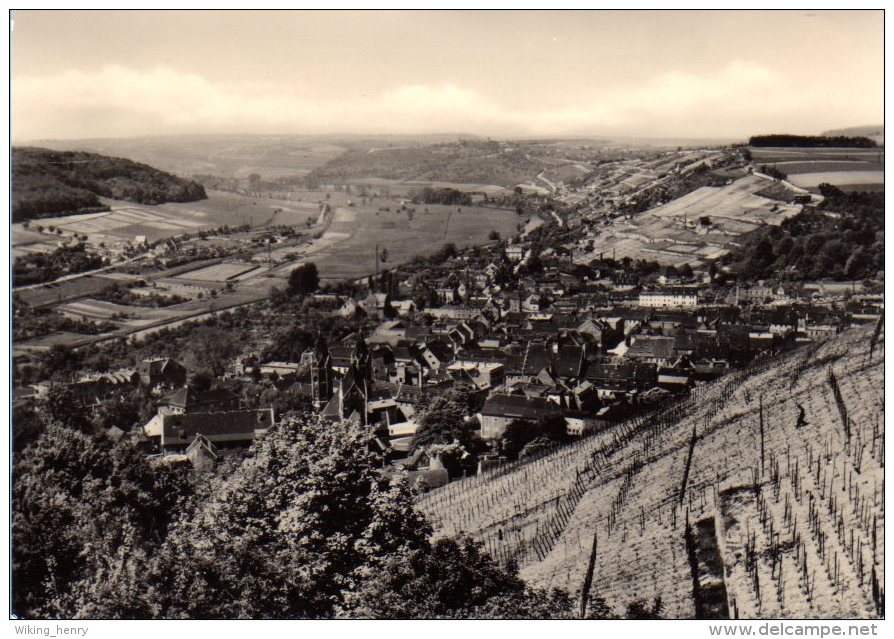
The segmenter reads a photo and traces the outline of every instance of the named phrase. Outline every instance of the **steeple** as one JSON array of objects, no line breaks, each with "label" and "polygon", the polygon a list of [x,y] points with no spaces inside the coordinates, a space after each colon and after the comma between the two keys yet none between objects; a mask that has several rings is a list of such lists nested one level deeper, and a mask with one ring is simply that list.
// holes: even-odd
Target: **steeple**
[{"label": "steeple", "polygon": [[324,338],[318,333],[310,359],[311,392],[314,408],[320,411],[326,404],[332,396],[332,376],[330,354]]},{"label": "steeple", "polygon": [[368,346],[363,338],[360,338],[355,345],[351,358],[351,365],[354,372],[355,379],[358,386],[366,391],[372,380],[372,357]]}]

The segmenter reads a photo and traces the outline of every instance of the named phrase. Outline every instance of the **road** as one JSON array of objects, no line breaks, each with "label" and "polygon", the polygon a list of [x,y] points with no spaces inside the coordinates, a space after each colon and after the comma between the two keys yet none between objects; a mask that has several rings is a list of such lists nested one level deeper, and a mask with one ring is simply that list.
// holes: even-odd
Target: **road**
[{"label": "road", "polygon": [[549,188],[552,193],[555,193],[557,189],[556,185],[546,178],[544,175],[545,172],[542,171],[535,177],[545,183]]}]

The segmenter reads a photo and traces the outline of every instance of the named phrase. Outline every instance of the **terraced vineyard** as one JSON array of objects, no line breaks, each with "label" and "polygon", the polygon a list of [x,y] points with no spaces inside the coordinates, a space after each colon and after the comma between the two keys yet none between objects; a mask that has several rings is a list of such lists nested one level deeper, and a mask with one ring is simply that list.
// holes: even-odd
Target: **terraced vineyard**
[{"label": "terraced vineyard", "polygon": [[[618,613],[633,600],[661,597],[666,615],[677,618],[725,616],[744,618],[869,618],[883,615],[884,584],[884,336],[879,337],[871,358],[872,327],[852,329],[825,343],[811,345],[780,359],[764,361],[696,390],[687,400],[650,416],[627,422],[536,460],[451,484],[421,497],[420,506],[443,533],[466,532],[480,540],[497,559],[518,562],[523,577],[536,585],[601,596]],[[592,580],[585,579],[592,562]]]}]

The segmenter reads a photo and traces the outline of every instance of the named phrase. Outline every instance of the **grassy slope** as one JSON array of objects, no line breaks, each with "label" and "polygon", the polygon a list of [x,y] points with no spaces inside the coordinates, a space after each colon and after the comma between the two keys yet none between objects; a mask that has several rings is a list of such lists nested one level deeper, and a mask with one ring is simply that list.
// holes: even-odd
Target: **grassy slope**
[{"label": "grassy slope", "polygon": [[[587,568],[594,532],[598,538],[594,589],[619,613],[632,600],[661,596],[669,617],[693,617],[692,581],[684,541],[684,521],[717,516],[729,598],[736,601],[739,617],[872,617],[873,518],[883,518],[882,490],[883,470],[878,461],[880,437],[873,441],[874,424],[883,425],[883,342],[870,365],[866,360],[872,328],[859,328],[821,345],[796,351],[763,372],[754,372],[744,380],[735,375],[702,388],[682,419],[656,426],[644,421],[623,425],[502,475],[485,475],[451,485],[422,497],[421,504],[444,533],[466,530],[481,540],[501,559],[513,558],[522,565],[522,576],[539,586],[559,586],[578,593]],[[848,454],[840,414],[826,376],[833,367],[854,425]],[[699,434],[683,505],[678,500],[693,426]],[[761,473],[759,422],[760,394],[763,398],[767,453]],[[755,570],[747,571],[745,546],[752,537],[758,558]],[[569,496],[579,470],[586,490],[577,504]],[[807,426],[797,427],[798,403],[805,407]],[[878,580],[883,581],[881,549],[875,567]],[[876,532],[878,549],[883,548],[883,523]],[[809,526],[811,500],[814,504],[815,530]],[[773,567],[770,558],[774,550],[782,560]],[[768,515],[759,517],[758,503]]]}]

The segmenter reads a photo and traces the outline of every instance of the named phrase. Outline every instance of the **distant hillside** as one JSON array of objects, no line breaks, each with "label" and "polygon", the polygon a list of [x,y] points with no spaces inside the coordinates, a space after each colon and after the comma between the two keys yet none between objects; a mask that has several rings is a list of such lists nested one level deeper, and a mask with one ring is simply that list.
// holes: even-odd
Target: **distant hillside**
[{"label": "distant hillside", "polygon": [[307,178],[309,183],[339,183],[357,179],[373,177],[400,180],[425,180],[464,183],[492,184],[510,186],[532,179],[544,168],[520,149],[509,149],[496,142],[465,141],[443,144],[386,148],[353,148],[310,173]]},{"label": "distant hillside", "polygon": [[868,138],[880,145],[884,145],[884,125],[878,125],[860,126],[824,131],[821,135],[830,137],[837,136],[860,136]]},{"label": "distant hillside", "polygon": [[158,204],[166,202],[188,202],[207,198],[204,188],[195,182],[179,178],[146,165],[124,159],[77,151],[62,152],[32,147],[13,148],[12,165],[12,213],[14,222],[56,215],[108,210],[98,197],[104,197],[146,204]]}]

